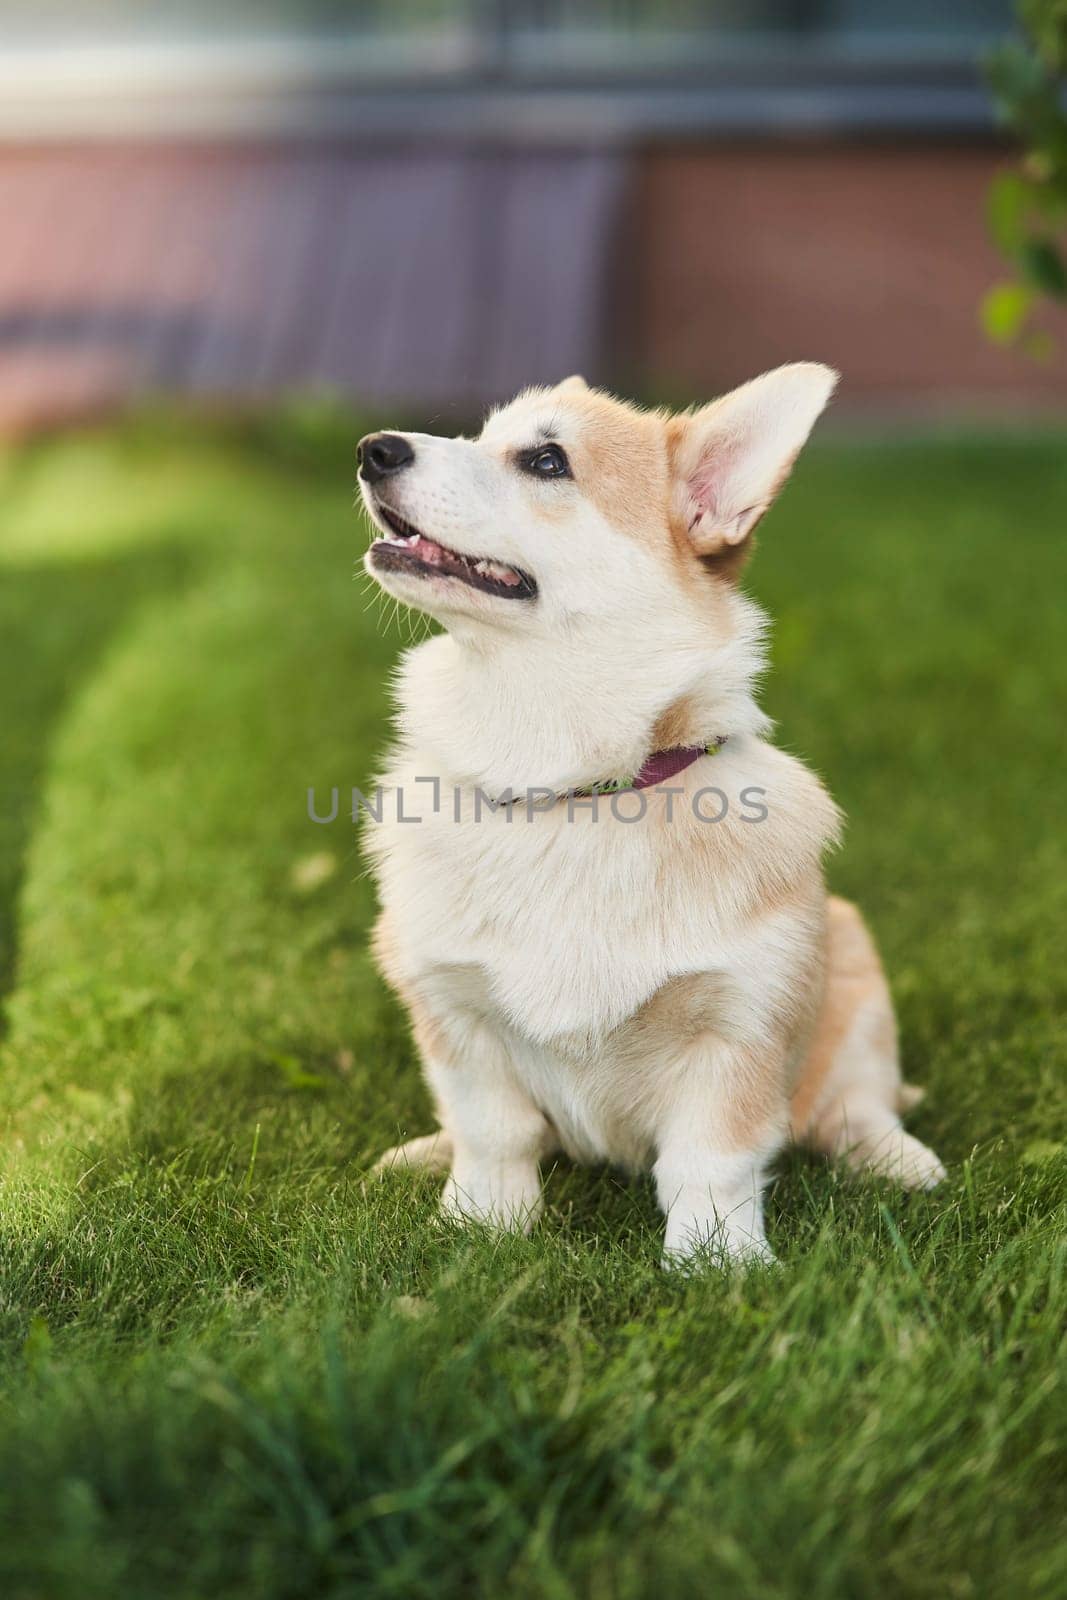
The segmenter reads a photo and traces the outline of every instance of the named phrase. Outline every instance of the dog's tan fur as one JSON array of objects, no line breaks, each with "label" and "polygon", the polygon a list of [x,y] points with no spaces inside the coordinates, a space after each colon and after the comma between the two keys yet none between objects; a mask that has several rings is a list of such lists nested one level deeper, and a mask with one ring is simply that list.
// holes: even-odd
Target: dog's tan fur
[{"label": "dog's tan fur", "polygon": [[[667,1220],[666,1259],[684,1261],[711,1244],[730,1256],[767,1256],[760,1195],[766,1164],[788,1136],[913,1186],[937,1182],[942,1167],[899,1123],[914,1094],[901,1083],[892,1003],[874,945],[855,907],[825,894],[820,860],[839,829],[837,811],[814,775],[764,738],[766,723],[752,697],[763,620],[735,583],[754,533],[833,386],[825,369],[802,365],[770,374],[706,408],[677,418],[643,411],[573,381],[527,394],[491,418],[479,441],[410,438],[415,459],[407,472],[365,492],[376,521],[389,509],[442,546],[513,566],[537,578],[536,600],[501,599],[449,578],[372,569],[390,591],[442,620],[449,632],[411,651],[401,665],[399,739],[384,782],[420,824],[370,826],[366,838],[385,907],[375,936],[379,966],[406,1003],[442,1130],[389,1151],[379,1165],[417,1164],[450,1171],[443,1205],[453,1215],[528,1226],[542,1205],[537,1163],[553,1149],[653,1171]],[[622,797],[607,817],[550,797],[635,772],[651,751],[726,738],[722,753],[697,761],[673,780],[674,799],[657,789]],[[472,796],[538,787],[550,798],[533,816],[470,819]],[[546,437],[565,449],[570,471],[551,485],[523,475],[524,452]],[[736,807],[714,824],[700,814],[701,795],[765,795],[766,815],[755,820]],[[424,776],[432,773],[469,803],[462,819],[431,806]]]}]

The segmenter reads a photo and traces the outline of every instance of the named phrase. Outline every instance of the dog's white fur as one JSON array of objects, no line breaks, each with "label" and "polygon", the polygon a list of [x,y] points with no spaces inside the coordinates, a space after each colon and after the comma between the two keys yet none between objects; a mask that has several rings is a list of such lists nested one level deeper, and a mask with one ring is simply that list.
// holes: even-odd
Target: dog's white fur
[{"label": "dog's white fur", "polygon": [[[903,1130],[899,1113],[916,1094],[901,1083],[892,1005],[876,952],[857,911],[825,894],[820,859],[837,834],[839,814],[814,775],[765,739],[769,724],[753,699],[765,619],[737,587],[735,566],[832,390],[836,376],[820,365],[798,364],[769,373],[710,406],[680,417],[640,411],[571,379],[552,390],[532,390],[491,416],[478,440],[408,435],[414,463],[363,492],[373,519],[386,507],[450,550],[514,565],[537,579],[536,599],[497,598],[450,578],[368,568],[391,594],[439,619],[447,631],[408,651],[398,672],[398,738],[382,785],[403,794],[402,822],[393,804],[364,833],[384,906],[375,941],[380,965],[408,1006],[442,1131],[389,1152],[380,1164],[446,1167],[445,1212],[511,1226],[530,1226],[542,1206],[539,1162],[552,1151],[654,1173],[672,1263],[707,1252],[768,1259],[761,1200],[768,1163],[790,1136],[912,1186],[932,1186],[944,1173],[934,1154]],[[727,736],[720,754],[697,761],[671,782],[678,796],[647,790],[644,819],[627,823],[641,797],[554,804],[475,812],[475,793],[582,790],[636,772],[652,750]],[[566,450],[574,476],[543,481],[522,470],[519,452],[551,439]],[[713,824],[694,815],[693,796],[712,784],[728,798],[727,817]],[[767,817],[756,825],[737,802],[747,789],[763,790]]]}]

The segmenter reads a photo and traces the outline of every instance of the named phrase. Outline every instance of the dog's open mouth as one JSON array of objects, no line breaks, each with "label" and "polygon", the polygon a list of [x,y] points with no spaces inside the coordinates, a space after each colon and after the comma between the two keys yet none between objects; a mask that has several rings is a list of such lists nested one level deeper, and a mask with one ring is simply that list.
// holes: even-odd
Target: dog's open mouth
[{"label": "dog's open mouth", "polygon": [[507,599],[528,599],[536,595],[537,586],[533,577],[521,570],[491,559],[468,556],[452,550],[427,537],[395,512],[377,503],[375,513],[389,528],[389,533],[375,540],[369,549],[372,566],[382,570],[455,579],[484,592]]}]

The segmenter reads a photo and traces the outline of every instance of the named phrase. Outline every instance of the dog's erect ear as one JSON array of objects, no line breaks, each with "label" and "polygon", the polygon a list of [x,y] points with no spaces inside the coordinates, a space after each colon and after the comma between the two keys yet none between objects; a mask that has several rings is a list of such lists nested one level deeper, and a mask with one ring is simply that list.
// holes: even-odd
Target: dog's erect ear
[{"label": "dog's erect ear", "polygon": [[817,363],[796,363],[772,370],[692,414],[672,419],[670,430],[675,487],[675,507],[698,554],[712,556],[743,543],[774,498],[838,381],[835,371]]},{"label": "dog's erect ear", "polygon": [[582,376],[575,374],[560,381],[556,386],[557,390],[563,393],[588,391],[589,385]]}]

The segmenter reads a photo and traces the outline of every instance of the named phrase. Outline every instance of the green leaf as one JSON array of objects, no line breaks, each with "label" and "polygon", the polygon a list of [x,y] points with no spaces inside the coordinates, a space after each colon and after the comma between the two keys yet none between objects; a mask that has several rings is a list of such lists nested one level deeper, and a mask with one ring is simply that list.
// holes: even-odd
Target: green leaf
[{"label": "green leaf", "polygon": [[986,74],[998,111],[1003,119],[1013,123],[1027,120],[1035,103],[1040,101],[1048,83],[1046,72],[1040,60],[1020,41],[1012,41],[1003,46],[989,57],[986,63]]},{"label": "green leaf", "polygon": [[987,219],[991,235],[1001,251],[1009,257],[1015,257],[1022,246],[1026,237],[1025,224],[1027,214],[1035,200],[1032,184],[1016,172],[1006,171],[996,174],[990,185],[987,201]]},{"label": "green leaf", "polygon": [[1047,238],[1031,238],[1024,241],[1018,256],[1020,269],[1025,280],[1035,288],[1050,296],[1060,299],[1067,298],[1067,268],[1058,247],[1051,239]]},{"label": "green leaf", "polygon": [[981,308],[981,319],[985,333],[990,340],[999,344],[1010,344],[1019,336],[1033,301],[1033,292],[1021,283],[1005,282],[992,287],[984,297]]},{"label": "green leaf", "polygon": [[1067,72],[1067,0],[1020,0],[1019,13],[1024,26],[1033,39],[1042,58],[1050,71]]},{"label": "green leaf", "polygon": [[1017,41],[1003,47],[986,60],[986,75],[999,119],[1013,128],[1022,143],[1031,153],[1036,152],[1046,158],[1050,172],[1055,173],[1061,182],[1067,171],[1067,119],[1064,115],[1061,81],[1050,73],[1033,49]]}]

